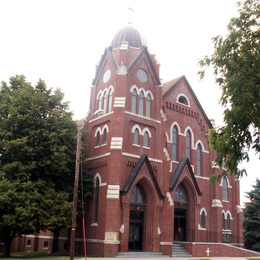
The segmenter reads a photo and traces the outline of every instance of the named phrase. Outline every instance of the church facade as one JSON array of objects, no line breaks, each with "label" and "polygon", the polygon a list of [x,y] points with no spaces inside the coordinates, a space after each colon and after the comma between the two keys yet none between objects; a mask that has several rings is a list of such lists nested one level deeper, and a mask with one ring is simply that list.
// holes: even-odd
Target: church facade
[{"label": "church facade", "polygon": [[91,86],[90,115],[99,109],[103,109],[103,114],[89,120],[85,126],[87,133],[85,148],[87,152],[86,169],[93,174],[94,184],[93,196],[86,201],[86,237],[88,254],[114,257],[120,252],[138,251],[153,252],[161,252],[166,255],[171,255],[173,242],[182,243],[187,250],[192,251],[191,245],[199,245],[203,248],[195,250],[199,256],[207,256],[204,252],[210,245],[227,243],[230,245],[243,246],[242,216],[240,201],[239,181],[231,176],[213,185],[208,184],[210,175],[219,173],[220,169],[213,164],[216,154],[210,149],[207,134],[212,125],[185,76],[181,76],[164,84],[160,80],[160,67],[154,55],[149,53],[145,40],[135,28],[128,26],[119,31],[113,39],[110,46],[106,48],[100,62],[97,66],[95,78]]}]

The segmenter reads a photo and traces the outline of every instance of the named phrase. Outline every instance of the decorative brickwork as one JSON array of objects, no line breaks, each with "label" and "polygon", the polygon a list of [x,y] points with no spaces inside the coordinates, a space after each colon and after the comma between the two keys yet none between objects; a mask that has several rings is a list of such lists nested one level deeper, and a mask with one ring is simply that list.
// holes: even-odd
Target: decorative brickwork
[{"label": "decorative brickwork", "polygon": [[[215,153],[210,150],[207,134],[212,125],[185,76],[173,80],[162,84],[159,73],[160,66],[155,57],[149,53],[145,42],[137,30],[131,27],[126,27],[115,36],[110,47],[106,48],[98,67],[91,87],[90,112],[94,113],[97,109],[104,109],[104,114],[89,121],[85,126],[88,134],[85,148],[87,153],[85,168],[93,174],[93,178],[99,178],[100,183],[97,196],[89,197],[86,202],[85,218],[88,254],[113,257],[119,252],[137,251],[158,252],[169,255],[172,251],[172,243],[176,241],[185,243],[185,247],[193,256],[206,257],[208,249],[209,256],[220,256],[228,247],[228,256],[238,256],[236,248],[221,244],[225,241],[235,245],[243,246],[242,213],[239,198],[239,182],[232,176],[228,177],[227,185],[218,184],[209,185],[209,175],[220,173],[220,169],[214,165]],[[77,230],[77,238],[82,239],[81,225]],[[77,243],[78,253],[82,248],[82,243]],[[223,191],[226,197],[223,201]]]}]

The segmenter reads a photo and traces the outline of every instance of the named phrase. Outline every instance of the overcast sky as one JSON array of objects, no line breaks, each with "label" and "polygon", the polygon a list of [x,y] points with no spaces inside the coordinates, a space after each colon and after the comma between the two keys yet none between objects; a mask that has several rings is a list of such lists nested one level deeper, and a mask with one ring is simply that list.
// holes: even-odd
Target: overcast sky
[{"label": "overcast sky", "polygon": [[[16,74],[24,74],[28,80],[35,85],[39,78],[44,79],[48,87],[55,88],[59,87],[65,95],[65,100],[70,101],[70,106],[74,113],[74,119],[81,119],[86,115],[89,107],[89,94],[90,86],[95,75],[95,68],[103,53],[105,48],[109,46],[115,34],[130,22],[144,37],[148,44],[150,53],[155,54],[161,66],[160,78],[165,82],[182,75],[186,76],[206,113],[210,119],[215,119],[217,126],[222,124],[222,109],[218,102],[221,93],[215,83],[213,73],[209,70],[204,80],[200,81],[197,73],[199,69],[197,61],[213,51],[212,38],[218,34],[227,35],[227,25],[231,17],[237,16],[237,0],[163,0],[159,1],[147,0],[45,0],[0,0],[0,80],[8,81],[9,77]],[[244,200],[244,191],[250,191],[260,168],[259,157],[253,155],[253,160],[244,166],[248,169],[249,177],[243,179],[241,183],[241,199]],[[129,7],[135,11],[130,11]]]}]

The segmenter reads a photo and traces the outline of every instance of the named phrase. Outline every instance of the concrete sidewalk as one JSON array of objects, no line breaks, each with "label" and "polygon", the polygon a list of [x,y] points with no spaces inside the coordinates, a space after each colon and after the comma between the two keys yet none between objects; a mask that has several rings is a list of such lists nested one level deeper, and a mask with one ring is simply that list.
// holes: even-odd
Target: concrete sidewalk
[{"label": "concrete sidewalk", "polygon": [[[212,257],[208,256],[210,257],[200,257],[182,258],[178,258],[166,257],[156,258],[152,258],[150,259],[157,260],[191,260],[189,259],[196,260],[202,259],[217,260],[226,260],[224,259],[233,260],[241,260],[256,259],[260,259],[260,257],[247,257],[249,258],[241,257]],[[121,260],[119,259],[139,260],[143,258],[111,258],[103,257],[105,258],[99,257],[88,257],[87,260],[96,260],[100,259],[105,260]],[[80,260],[85,260],[85,258],[81,258]],[[146,259],[148,258],[144,258],[142,259]]]}]

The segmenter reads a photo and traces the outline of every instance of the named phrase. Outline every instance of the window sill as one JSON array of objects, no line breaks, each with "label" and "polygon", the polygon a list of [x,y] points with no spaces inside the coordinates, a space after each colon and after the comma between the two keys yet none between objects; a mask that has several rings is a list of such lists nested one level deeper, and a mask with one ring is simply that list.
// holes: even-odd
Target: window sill
[{"label": "window sill", "polygon": [[89,226],[98,226],[98,223],[93,223]]}]

